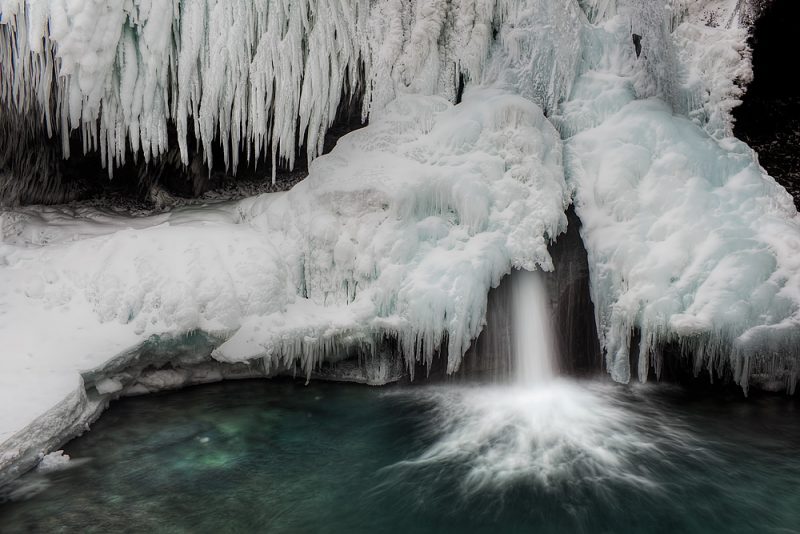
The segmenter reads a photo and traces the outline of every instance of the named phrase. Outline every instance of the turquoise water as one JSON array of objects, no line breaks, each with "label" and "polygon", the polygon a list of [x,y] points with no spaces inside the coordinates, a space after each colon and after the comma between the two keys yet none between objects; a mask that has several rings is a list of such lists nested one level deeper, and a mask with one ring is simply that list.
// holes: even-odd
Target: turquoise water
[{"label": "turquoise water", "polygon": [[668,386],[625,387],[606,383],[558,381],[539,388],[424,386],[382,389],[340,384],[245,380],[116,401],[87,434],[69,443],[64,450],[73,458],[70,469],[27,475],[0,503],[0,532],[33,532],[751,532],[800,532],[800,426],[797,400],[776,397],[744,400],[737,397],[699,396]]}]

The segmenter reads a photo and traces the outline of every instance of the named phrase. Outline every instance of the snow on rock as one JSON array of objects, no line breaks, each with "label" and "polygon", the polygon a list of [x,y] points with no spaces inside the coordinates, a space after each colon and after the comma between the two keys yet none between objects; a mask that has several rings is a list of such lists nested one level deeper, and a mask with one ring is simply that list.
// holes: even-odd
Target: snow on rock
[{"label": "snow on rock", "polygon": [[44,473],[63,470],[68,468],[71,460],[70,455],[65,454],[63,450],[58,450],[43,456],[37,467],[37,470]]},{"label": "snow on rock", "polygon": [[[236,327],[244,314],[268,313],[280,309],[288,300],[286,270],[276,249],[256,231],[243,225],[215,220],[216,210],[210,210],[208,221],[199,215],[162,223],[156,218],[151,227],[122,229],[111,223],[108,233],[75,240],[58,238],[58,227],[53,226],[49,245],[0,242],[0,324],[0,343],[4,348],[0,364],[0,404],[7,409],[0,410],[0,442],[83,385],[78,371],[88,371],[155,334],[188,332],[193,330],[226,331]],[[43,234],[22,224],[16,225],[22,236]],[[93,230],[75,233],[75,237],[94,234],[101,223],[95,220]]]},{"label": "snow on rock", "polygon": [[[753,151],[736,139],[719,134],[716,139],[687,118],[679,116],[660,98],[636,100],[641,63],[628,43],[628,21],[620,15],[587,32],[587,38],[601,54],[586,58],[583,73],[556,121],[567,137],[565,164],[589,257],[592,296],[609,371],[615,380],[626,382],[630,379],[630,353],[634,328],[640,332],[639,379],[646,380],[650,365],[661,366],[660,350],[667,342],[677,342],[695,358],[695,369],[720,370],[728,364],[745,391],[752,376],[765,380],[777,377],[792,391],[797,380],[800,339],[800,220],[790,195],[762,170]],[[709,100],[709,105],[721,114],[730,110],[725,102]]]},{"label": "snow on rock", "polygon": [[[325,358],[340,358],[348,348],[370,356],[385,336],[396,339],[412,370],[415,360],[428,362],[446,339],[449,371],[457,370],[462,355],[483,326],[488,290],[514,267],[552,269],[546,245],[566,228],[565,209],[569,201],[562,166],[562,147],[559,135],[533,102],[499,90],[469,90],[457,107],[441,97],[407,95],[391,103],[365,128],[342,138],[333,152],[314,161],[308,177],[289,192],[269,194],[240,201],[188,207],[145,218],[133,218],[90,209],[64,208],[5,210],[0,218],[3,239],[0,243],[0,342],[0,406],[14,408],[0,411],[0,444],[83,386],[80,373],[100,368],[115,357],[156,336],[166,339],[199,330],[227,340],[213,354],[219,360],[232,363],[264,357],[267,369],[299,363],[307,375]],[[116,380],[99,380],[94,386],[100,395],[119,392]]]}]

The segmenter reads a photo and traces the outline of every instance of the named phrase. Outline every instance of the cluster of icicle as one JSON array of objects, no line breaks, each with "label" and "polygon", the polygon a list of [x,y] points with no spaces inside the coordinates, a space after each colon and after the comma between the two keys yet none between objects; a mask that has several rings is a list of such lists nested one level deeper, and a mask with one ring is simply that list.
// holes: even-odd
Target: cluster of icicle
[{"label": "cluster of icicle", "polygon": [[[67,156],[71,131],[81,131],[85,150],[99,149],[110,171],[132,153],[149,160],[168,151],[168,124],[175,124],[183,164],[187,164],[193,136],[207,159],[219,142],[226,165],[236,168],[240,153],[292,166],[300,145],[314,158],[343,98],[362,98],[373,129],[359,131],[311,168],[311,177],[264,211],[264,218],[283,216],[263,227],[264,234],[285,242],[297,281],[298,295],[323,309],[365,302],[366,312],[335,331],[323,330],[331,319],[322,313],[320,338],[268,338],[259,324],[240,329],[218,355],[224,359],[263,355],[271,342],[292,359],[313,353],[327,357],[336,345],[321,340],[351,337],[351,326],[367,324],[370,335],[392,334],[408,359],[428,361],[446,340],[451,372],[483,324],[486,291],[513,267],[546,267],[546,241],[559,235],[566,189],[573,195],[592,269],[592,294],[610,372],[616,380],[629,381],[633,331],[641,333],[640,377],[645,380],[661,346],[672,341],[692,349],[699,368],[729,365],[743,387],[752,372],[793,373],[800,319],[799,221],[787,193],[765,174],[748,148],[730,138],[730,114],[751,71],[742,29],[704,24],[700,15],[723,0],[414,0],[110,0],[91,2],[0,0],[0,110],[41,120],[16,122],[60,136]],[[532,183],[541,168],[562,168],[560,142],[541,111],[557,125],[567,149],[562,172],[546,172],[551,189]],[[494,99],[475,91],[477,85],[505,95]],[[451,109],[462,83],[467,85],[464,101]],[[634,53],[633,34],[639,36],[642,54]],[[539,106],[528,112],[518,98]],[[510,195],[522,182],[526,195]]]},{"label": "cluster of icicle", "polygon": [[440,0],[409,2],[398,0],[300,0],[107,0],[99,2],[0,0],[0,112],[37,116],[49,134],[60,135],[65,158],[69,156],[70,132],[80,130],[84,151],[99,150],[110,173],[131,154],[147,161],[168,151],[168,121],[174,121],[184,165],[189,161],[188,139],[191,132],[206,158],[212,158],[211,144],[219,141],[226,167],[236,168],[241,152],[256,160],[264,154],[292,168],[298,146],[304,143],[310,161],[321,152],[324,136],[343,98],[364,97],[364,115],[388,102],[400,91],[442,94],[454,98],[460,78],[479,77],[493,34],[492,26],[506,10],[500,1],[471,0],[453,3]]}]

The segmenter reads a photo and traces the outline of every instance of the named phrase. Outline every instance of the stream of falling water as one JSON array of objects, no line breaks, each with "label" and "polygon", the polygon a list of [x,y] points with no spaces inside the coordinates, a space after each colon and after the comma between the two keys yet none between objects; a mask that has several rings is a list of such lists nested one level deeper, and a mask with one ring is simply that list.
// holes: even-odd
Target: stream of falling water
[{"label": "stream of falling water", "polygon": [[595,381],[578,381],[557,375],[557,354],[547,288],[540,272],[516,271],[511,274],[511,296],[506,304],[511,310],[512,373],[509,381],[468,387],[432,387],[411,393],[401,392],[396,394],[424,397],[434,406],[430,429],[432,444],[418,457],[397,464],[390,469],[400,477],[436,477],[461,473],[461,491],[465,496],[488,492],[501,495],[522,485],[538,492],[558,492],[579,482],[582,490],[603,492],[602,485],[612,483],[628,485],[637,490],[655,491],[658,485],[650,479],[647,463],[642,463],[643,456],[655,464],[660,461],[659,447],[686,447],[685,453],[693,456],[702,453],[680,426],[660,428],[656,440],[647,428],[650,423],[618,402],[615,390],[624,387]]},{"label": "stream of falling water", "polygon": [[517,271],[512,276],[512,310],[513,334],[512,347],[515,383],[522,386],[535,386],[554,380],[556,373],[556,352],[551,321],[551,314],[545,285],[540,271]]}]

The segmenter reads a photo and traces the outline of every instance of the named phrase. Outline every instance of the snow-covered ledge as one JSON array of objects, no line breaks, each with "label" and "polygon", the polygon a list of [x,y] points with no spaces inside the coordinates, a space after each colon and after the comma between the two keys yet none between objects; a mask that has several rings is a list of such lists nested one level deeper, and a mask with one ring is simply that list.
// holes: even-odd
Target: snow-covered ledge
[{"label": "snow-covered ledge", "polygon": [[[146,394],[225,380],[297,375],[298,369],[285,367],[269,368],[263,359],[240,363],[223,363],[213,359],[210,354],[224,340],[199,332],[194,332],[184,335],[165,338],[155,336],[133,349],[117,355],[96,368],[79,374],[75,388],[58,402],[26,423],[21,414],[18,420],[27,425],[0,440],[0,488],[38,464],[50,452],[87,430],[113,400],[121,397]],[[312,370],[309,377],[315,379],[382,385],[402,379],[404,372],[402,362],[387,350],[380,350],[371,358],[358,361],[351,358]],[[344,351],[341,356],[346,359],[351,355]]]},{"label": "snow-covered ledge", "polygon": [[[354,353],[386,363],[379,354],[384,338],[393,338],[411,374],[417,361],[428,363],[445,340],[448,372],[453,372],[483,325],[489,289],[514,267],[552,269],[547,244],[566,228],[565,210],[569,202],[562,165],[560,136],[533,102],[498,90],[471,91],[457,107],[439,97],[406,96],[393,102],[367,127],[342,138],[333,152],[314,161],[308,178],[289,191],[135,218],[89,208],[39,207],[3,211],[0,217],[0,348],[0,470],[11,474],[83,429],[115,395],[237,376],[267,376],[296,367],[309,376],[322,363]],[[143,375],[149,356],[155,351],[154,364],[186,365],[178,374]],[[379,368],[362,380],[379,382],[388,370]],[[190,340],[206,340],[192,349]]]}]

